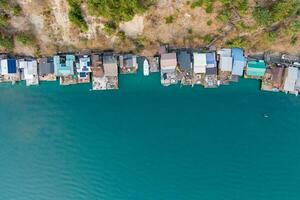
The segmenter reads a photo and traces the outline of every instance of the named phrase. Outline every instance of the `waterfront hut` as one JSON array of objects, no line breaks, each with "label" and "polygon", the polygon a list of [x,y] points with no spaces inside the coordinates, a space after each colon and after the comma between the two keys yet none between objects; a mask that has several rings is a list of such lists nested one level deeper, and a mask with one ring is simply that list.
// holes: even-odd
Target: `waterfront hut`
[{"label": "waterfront hut", "polygon": [[206,64],[207,66],[206,57],[206,53],[195,53],[197,52],[193,53],[193,80],[194,84],[203,84],[206,71]]},{"label": "waterfront hut", "polygon": [[56,81],[56,77],[54,71],[54,66],[53,57],[43,57],[38,60],[38,66],[39,80],[44,81]]},{"label": "waterfront hut", "polygon": [[78,83],[88,83],[90,82],[91,66],[91,59],[89,55],[84,55],[79,57],[79,62],[76,62],[76,68]]},{"label": "waterfront hut", "polygon": [[177,55],[177,62],[179,66],[178,75],[177,73],[178,79],[179,80],[181,80],[181,84],[185,85],[189,85],[192,84],[192,76],[193,72],[192,69],[191,54],[188,52],[184,50],[183,51],[179,51]]},{"label": "waterfront hut", "polygon": [[262,84],[261,89],[267,91],[279,92],[282,88],[282,84],[283,80],[284,69],[282,66],[274,65],[273,67],[267,68],[264,76],[262,80]]},{"label": "waterfront hut", "polygon": [[60,84],[62,85],[66,85],[77,84],[77,77],[75,73],[75,55],[71,54],[66,54],[68,55],[58,55],[54,56],[53,61],[54,59],[54,67],[55,75],[59,77],[60,79]]},{"label": "waterfront hut", "polygon": [[1,68],[0,75],[1,75],[0,80],[3,82],[12,82],[13,84],[17,81],[20,81],[20,76],[18,64],[17,60],[13,58],[2,58],[4,59],[0,59],[0,64]]},{"label": "waterfront hut", "polygon": [[220,84],[228,84],[231,76],[233,62],[232,53],[231,49],[227,48],[222,48],[224,49],[220,49],[217,53],[218,54],[219,68],[218,77]]},{"label": "waterfront hut", "polygon": [[298,74],[296,82],[295,88],[299,93],[300,91],[300,70],[298,70]]},{"label": "waterfront hut", "polygon": [[165,54],[161,54],[160,60],[161,72],[161,84],[164,86],[168,86],[172,84],[177,84],[176,73],[177,62],[176,53],[163,53]]},{"label": "waterfront hut", "polygon": [[104,75],[107,81],[106,84],[106,88],[107,90],[118,89],[118,69],[117,60],[114,54],[112,53],[105,53],[104,52],[103,57]]},{"label": "waterfront hut", "polygon": [[92,64],[91,68],[92,74],[92,89],[95,90],[104,90],[104,89],[106,86],[106,81],[104,81],[104,70],[102,58],[102,54],[92,54],[91,56]]},{"label": "waterfront hut", "polygon": [[296,82],[298,78],[298,68],[294,67],[288,67],[287,69],[286,67],[286,72],[285,77],[283,91],[287,93],[297,94],[298,92],[296,90],[295,85],[296,87]]},{"label": "waterfront hut", "polygon": [[119,56],[119,60],[120,72],[123,74],[129,74],[136,73],[138,68],[137,57],[135,55],[131,54],[124,54]]},{"label": "waterfront hut", "polygon": [[38,65],[36,60],[32,59],[20,59],[18,60],[19,64],[19,68],[22,73],[23,80],[27,81],[26,82],[26,85],[29,86],[33,85],[37,85],[39,84],[38,71]]},{"label": "waterfront hut", "polygon": [[254,61],[248,61],[246,70],[246,74],[245,77],[247,78],[262,79],[264,76],[266,69],[266,63],[262,60],[256,60]]},{"label": "waterfront hut", "polygon": [[216,59],[216,53],[214,52],[208,52],[210,53],[206,53],[206,60],[207,64],[206,67],[206,71],[204,83],[204,87],[207,88],[216,88],[217,86],[217,71],[218,71]]},{"label": "waterfront hut", "polygon": [[244,53],[242,49],[238,48],[232,48],[232,53],[233,63],[231,76],[231,80],[238,80],[238,77],[242,77],[244,72],[244,68],[245,68],[247,61],[246,63],[246,58],[244,57]]}]

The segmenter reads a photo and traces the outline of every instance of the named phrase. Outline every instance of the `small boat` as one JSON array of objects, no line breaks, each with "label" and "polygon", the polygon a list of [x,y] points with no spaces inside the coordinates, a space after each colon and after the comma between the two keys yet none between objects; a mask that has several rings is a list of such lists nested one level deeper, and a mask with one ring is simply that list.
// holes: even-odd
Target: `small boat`
[{"label": "small boat", "polygon": [[144,76],[148,76],[149,74],[150,68],[149,67],[149,63],[147,59],[145,59],[143,65],[143,70]]},{"label": "small boat", "polygon": [[270,117],[266,114],[262,115],[265,117],[263,118],[267,118]]}]

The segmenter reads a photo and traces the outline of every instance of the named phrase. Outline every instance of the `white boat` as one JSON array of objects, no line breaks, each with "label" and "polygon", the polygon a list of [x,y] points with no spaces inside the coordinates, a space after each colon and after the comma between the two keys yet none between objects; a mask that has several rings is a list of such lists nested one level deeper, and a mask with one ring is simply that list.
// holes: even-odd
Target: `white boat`
[{"label": "white boat", "polygon": [[147,59],[145,59],[143,65],[143,70],[144,76],[148,76],[149,74],[150,68],[149,67],[149,63]]}]

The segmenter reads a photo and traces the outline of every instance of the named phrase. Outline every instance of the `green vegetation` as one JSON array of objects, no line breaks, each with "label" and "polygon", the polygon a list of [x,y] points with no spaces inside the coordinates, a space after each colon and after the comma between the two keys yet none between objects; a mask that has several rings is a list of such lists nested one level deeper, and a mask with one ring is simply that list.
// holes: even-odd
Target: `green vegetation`
[{"label": "green vegetation", "polygon": [[35,39],[33,35],[29,33],[25,33],[23,32],[16,35],[16,41],[17,41],[24,45],[28,45],[29,46],[34,45],[35,41]]},{"label": "green vegetation", "polygon": [[290,44],[295,45],[296,45],[298,41],[298,37],[297,36],[293,36],[291,39]]},{"label": "green vegetation", "polygon": [[134,39],[132,39],[133,42],[136,48],[136,52],[138,52],[138,53],[142,51],[145,47],[147,41],[145,37],[141,36],[138,37]]},{"label": "green vegetation", "polygon": [[93,15],[97,16],[101,16],[113,21],[117,24],[122,21],[130,21],[135,15],[136,14],[143,13],[148,7],[154,3],[154,0],[143,0],[145,1],[137,0],[87,0],[88,8],[89,12]]},{"label": "green vegetation", "polygon": [[211,26],[212,24],[212,20],[208,20],[207,23],[208,26]]},{"label": "green vegetation", "polygon": [[264,40],[269,43],[275,42],[277,38],[277,33],[275,32],[268,32],[270,33],[265,33],[263,37]]},{"label": "green vegetation", "polygon": [[296,21],[292,21],[286,28],[285,31],[284,31],[287,36],[293,36],[300,32],[300,22],[298,20],[294,20]]},{"label": "green vegetation", "polygon": [[78,0],[67,0],[70,6],[69,12],[68,15],[70,22],[77,27],[82,31],[84,32],[88,31],[88,27],[86,22],[82,14],[82,12],[80,6],[80,1]]},{"label": "green vegetation", "polygon": [[193,29],[192,28],[188,28],[188,34],[192,34],[193,33]]},{"label": "green vegetation", "polygon": [[231,18],[231,14],[230,11],[224,9],[224,10],[221,11],[217,17],[217,20],[223,23],[227,23],[230,19]]},{"label": "green vegetation", "polygon": [[7,15],[4,13],[0,13],[0,28],[4,28],[8,26],[9,24],[8,19],[9,19],[8,15]]},{"label": "green vegetation", "polygon": [[225,46],[229,48],[244,48],[248,47],[249,43],[248,45],[248,40],[247,42],[244,38],[238,37],[236,37],[226,42]]},{"label": "green vegetation", "polygon": [[173,23],[173,22],[175,18],[173,15],[169,15],[171,16],[165,17],[165,22],[166,24],[170,24]]},{"label": "green vegetation", "polygon": [[10,52],[13,51],[14,47],[14,41],[12,36],[6,36],[2,34],[0,34],[0,48],[2,48]]},{"label": "green vegetation", "polygon": [[203,41],[206,43],[209,43],[213,41],[213,36],[208,34],[203,37]]},{"label": "green vegetation", "polygon": [[257,6],[254,10],[252,14],[254,18],[258,24],[264,26],[268,26],[274,23],[283,21],[292,16],[297,14],[298,9],[300,4],[298,0],[280,0],[276,1],[273,1],[275,2],[268,6]]},{"label": "green vegetation", "polygon": [[108,35],[112,35],[116,32],[117,28],[117,26],[114,21],[110,21],[104,24],[104,28],[102,30]]},{"label": "green vegetation", "polygon": [[198,7],[203,7],[207,13],[212,13],[213,9],[213,4],[215,0],[194,0],[192,4],[191,3],[191,8],[194,9]]},{"label": "green vegetation", "polygon": [[7,12],[7,13],[11,13],[16,16],[20,15],[20,14],[22,10],[21,8],[16,2],[12,1],[4,0],[0,0],[0,9],[1,9]]}]

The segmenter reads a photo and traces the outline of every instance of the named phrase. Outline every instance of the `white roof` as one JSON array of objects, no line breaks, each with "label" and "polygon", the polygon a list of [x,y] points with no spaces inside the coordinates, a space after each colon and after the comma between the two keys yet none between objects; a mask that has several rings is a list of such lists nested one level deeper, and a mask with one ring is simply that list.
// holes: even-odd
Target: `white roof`
[{"label": "white roof", "polygon": [[222,58],[222,56],[227,57],[231,57],[232,51],[232,50],[228,48],[224,48],[219,50],[218,49],[217,54],[219,54]]},{"label": "white roof", "polygon": [[298,68],[293,67],[289,67],[288,70],[287,74],[288,74],[285,80],[284,85],[284,90],[290,92],[296,91],[295,90],[296,81],[298,77]]},{"label": "white roof", "polygon": [[1,75],[8,75],[8,68],[7,59],[5,59],[1,60],[1,64],[0,62],[1,68]]},{"label": "white roof", "polygon": [[175,70],[177,65],[176,54],[177,53],[167,53],[165,54],[161,54],[161,61],[160,59],[161,65],[161,69],[171,69]]},{"label": "white roof", "polygon": [[31,79],[32,79],[37,76],[37,61],[33,60],[33,61],[20,60],[19,63],[19,67],[23,69],[24,69],[24,77],[26,80]]},{"label": "white roof", "polygon": [[194,72],[197,73],[204,73],[207,71],[205,71],[207,63],[206,60],[206,54],[204,53],[193,53],[194,63]]},{"label": "white roof", "polygon": [[233,59],[234,58],[230,57],[221,56],[220,59],[220,70],[223,71],[228,71],[228,72],[232,71]]}]

